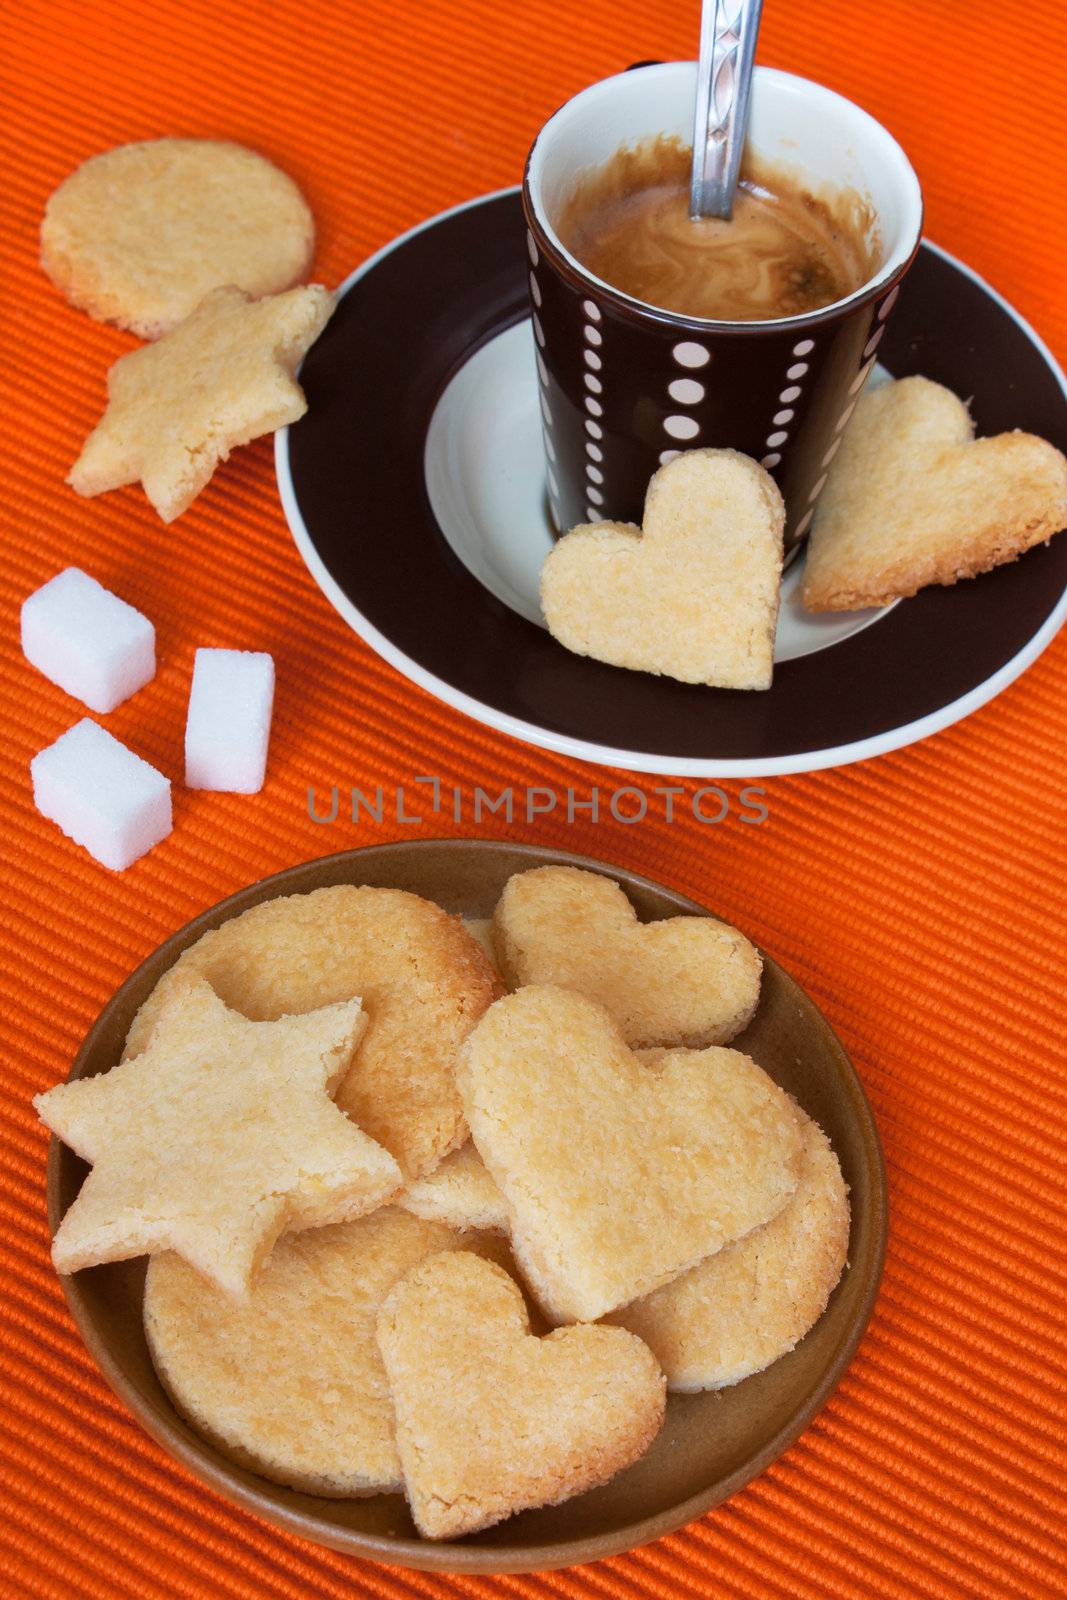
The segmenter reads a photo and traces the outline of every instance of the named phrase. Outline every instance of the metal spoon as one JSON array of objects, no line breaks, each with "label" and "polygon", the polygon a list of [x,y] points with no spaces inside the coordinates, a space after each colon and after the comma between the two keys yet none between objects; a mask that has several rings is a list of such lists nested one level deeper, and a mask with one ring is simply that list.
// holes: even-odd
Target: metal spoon
[{"label": "metal spoon", "polygon": [[731,217],[747,123],[752,68],[763,0],[703,0],[694,128],[690,207],[690,217]]}]

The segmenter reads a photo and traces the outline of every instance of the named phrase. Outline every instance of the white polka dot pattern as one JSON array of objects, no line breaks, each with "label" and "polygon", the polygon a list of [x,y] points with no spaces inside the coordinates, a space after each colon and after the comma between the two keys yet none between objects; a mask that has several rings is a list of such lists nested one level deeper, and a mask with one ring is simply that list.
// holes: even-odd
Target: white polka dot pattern
[{"label": "white polka dot pattern", "polygon": [[846,407],[846,408],[839,417],[834,430],[838,434],[842,433],[849,421],[855,409],[855,400]]},{"label": "white polka dot pattern", "polygon": [[598,348],[603,346],[602,311],[592,299],[587,298],[582,302],[584,342],[583,359],[588,370],[582,375],[586,392],[584,402],[587,414],[585,450],[586,456],[585,468],[586,516],[591,523],[602,518],[603,492],[600,486],[605,479],[602,468],[603,450],[597,442],[602,436],[602,430],[597,422],[591,419],[603,415],[603,406],[595,397],[603,393],[603,381],[597,374],[603,370],[603,357]]},{"label": "white polka dot pattern", "polygon": [[696,380],[688,378],[680,378],[668,383],[668,393],[673,400],[681,404],[690,405],[696,404],[703,400],[706,392],[704,385]]},{"label": "white polka dot pattern", "polygon": [[785,383],[777,397],[779,409],[774,412],[771,421],[771,429],[765,437],[765,448],[767,452],[761,459],[761,465],[769,470],[780,465],[782,458],[781,448],[787,444],[790,436],[789,425],[794,420],[795,414],[793,403],[800,397],[802,390],[801,381],[809,374],[810,362],[796,358],[808,356],[816,346],[813,338],[805,338],[793,345],[791,353],[794,359],[785,371]]},{"label": "white polka dot pattern", "polygon": [[[560,521],[559,484],[553,466],[557,458],[550,430],[553,422],[553,417],[548,399],[549,373],[541,351],[545,348],[546,339],[542,323],[535,308],[532,313],[532,327],[536,343],[535,354],[540,390],[539,398],[543,421],[542,428],[543,444],[547,460],[546,479],[552,515],[558,525]],[[535,271],[529,272],[529,286],[532,305],[538,309],[542,306],[542,293]],[[527,246],[532,266],[536,267],[538,263],[537,247],[531,233],[527,230]]]},{"label": "white polka dot pattern", "polygon": [[855,379],[853,381],[848,391],[850,395],[857,395],[863,387],[874,364],[874,359],[872,356],[861,368]]},{"label": "white polka dot pattern", "polygon": [[[711,361],[711,355],[706,346],[694,340],[683,340],[672,346],[672,357],[676,364],[691,371],[702,369]],[[667,392],[670,400],[677,404],[693,406],[703,401],[706,395],[706,384],[690,377],[677,377],[668,381]],[[669,437],[682,441],[696,440],[700,433],[700,424],[696,417],[671,412],[663,418],[663,430]],[[660,459],[661,465],[674,458],[679,452],[675,450],[661,452]]]},{"label": "white polka dot pattern", "polygon": [[863,354],[865,359],[874,353],[882,339],[885,332],[885,325],[881,324],[875,330],[864,349]]},{"label": "white polka dot pattern", "polygon": [[698,369],[708,364],[711,358],[710,353],[706,347],[694,341],[683,341],[678,343],[673,347],[672,354],[675,361],[678,365],[692,369]]}]

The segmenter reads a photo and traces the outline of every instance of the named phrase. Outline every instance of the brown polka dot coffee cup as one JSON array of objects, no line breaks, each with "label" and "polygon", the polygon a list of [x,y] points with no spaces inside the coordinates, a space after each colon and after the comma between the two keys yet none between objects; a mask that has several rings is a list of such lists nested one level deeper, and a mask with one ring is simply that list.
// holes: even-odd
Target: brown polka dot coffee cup
[{"label": "brown polka dot coffee cup", "polygon": [[814,191],[850,192],[862,200],[876,267],[857,290],[818,310],[760,321],[722,321],[676,314],[635,299],[587,271],[563,243],[554,226],[582,177],[611,160],[621,148],[664,137],[690,142],[696,82],[695,62],[648,65],[594,84],[563,106],[545,125],[531,149],[523,182],[532,316],[544,433],[548,500],[557,530],[601,519],[639,522],[649,478],[674,452],[704,446],[733,447],[762,462],[778,481],[787,506],[786,548],[803,538],[856,400],[875,362],[885,323],[919,244],[923,204],[917,178],[901,148],[882,126],[848,100],[817,84],[770,68],[755,69],[747,148],[760,162],[781,166]]}]

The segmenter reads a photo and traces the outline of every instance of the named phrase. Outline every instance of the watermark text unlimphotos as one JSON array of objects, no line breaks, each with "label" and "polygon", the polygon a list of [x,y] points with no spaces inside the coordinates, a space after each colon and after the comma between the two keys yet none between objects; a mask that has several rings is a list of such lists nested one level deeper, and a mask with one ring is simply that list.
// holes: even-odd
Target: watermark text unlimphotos
[{"label": "watermark text unlimphotos", "polygon": [[769,817],[762,787],[745,786],[735,793],[716,785],[651,784],[648,788],[631,785],[587,788],[507,785],[498,789],[462,786],[433,776],[420,776],[397,786],[307,788],[307,811],[312,822],[322,826],[341,823],[416,826],[441,818],[476,825],[494,818],[509,825],[534,823],[538,818],[551,816],[570,825],[609,822],[632,826],[648,819],[672,823],[684,817],[706,825],[717,825],[732,819],[747,825],[762,825]]}]

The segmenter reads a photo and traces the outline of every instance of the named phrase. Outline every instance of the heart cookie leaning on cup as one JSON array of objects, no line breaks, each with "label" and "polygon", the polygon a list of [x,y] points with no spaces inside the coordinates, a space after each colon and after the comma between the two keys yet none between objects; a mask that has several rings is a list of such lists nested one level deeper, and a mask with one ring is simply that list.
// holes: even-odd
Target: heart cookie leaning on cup
[{"label": "heart cookie leaning on cup", "polygon": [[642,529],[618,522],[579,526],[559,540],[545,561],[541,576],[541,601],[549,630],[567,649],[616,666],[668,676],[690,683],[738,689],[767,689],[771,682],[783,552],[784,506],[778,488],[766,470],[734,450],[686,451],[659,470],[649,482]]},{"label": "heart cookie leaning on cup", "polygon": [[1067,525],[1067,459],[1046,440],[1018,431],[977,440],[966,405],[946,388],[917,375],[878,386],[860,398],[823,491],[811,531],[803,590],[803,604],[811,611],[846,610],[885,605],[931,584],[950,585],[1012,560]]},{"label": "heart cookie leaning on cup", "polygon": [[608,1011],[579,994],[547,985],[527,987],[492,1004],[458,1055],[457,1078],[475,1145],[507,1203],[514,1254],[539,1303],[554,1321],[591,1321],[653,1289],[777,1214],[798,1187],[803,1145],[794,1108],[786,1095],[747,1055],[723,1048],[658,1052],[648,1064],[630,1050]]},{"label": "heart cookie leaning on cup", "polygon": [[378,1316],[378,1341],[393,1400],[399,1457],[414,1518],[422,1534],[433,1539],[457,1537],[491,1525],[519,1510],[555,1503],[604,1483],[643,1454],[663,1424],[666,1384],[654,1356],[636,1336],[617,1328],[579,1326],[558,1329],[544,1338],[533,1337],[521,1291],[505,1270],[472,1254],[461,1251],[438,1254],[411,1271],[390,1294]]}]

